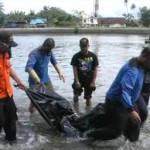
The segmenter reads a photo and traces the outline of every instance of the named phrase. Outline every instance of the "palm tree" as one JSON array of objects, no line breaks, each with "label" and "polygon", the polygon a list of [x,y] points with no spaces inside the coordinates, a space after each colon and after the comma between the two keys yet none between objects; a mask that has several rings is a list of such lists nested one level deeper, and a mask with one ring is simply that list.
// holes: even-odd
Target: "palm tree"
[{"label": "palm tree", "polygon": [[25,12],[19,11],[15,11],[13,12],[9,12],[11,13],[7,14],[7,20],[13,20],[20,21],[24,21],[25,19]]},{"label": "palm tree", "polygon": [[136,16],[136,5],[134,4],[132,4],[130,8],[133,12],[134,16]]},{"label": "palm tree", "polygon": [[129,14],[128,7],[128,0],[124,0],[126,6],[127,12],[127,14]]},{"label": "palm tree", "polygon": [[2,14],[3,10],[3,5],[4,4],[0,3],[0,11]]},{"label": "palm tree", "polygon": [[136,7],[136,5],[134,4],[131,5],[131,10],[134,10]]}]

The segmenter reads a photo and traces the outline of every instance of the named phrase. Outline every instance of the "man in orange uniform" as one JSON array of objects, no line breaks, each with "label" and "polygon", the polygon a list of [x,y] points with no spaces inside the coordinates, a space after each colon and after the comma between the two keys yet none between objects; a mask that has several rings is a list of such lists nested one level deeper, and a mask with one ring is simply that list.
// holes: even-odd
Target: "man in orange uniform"
[{"label": "man in orange uniform", "polygon": [[13,98],[13,92],[10,80],[10,76],[13,80],[15,80],[20,89],[24,89],[25,87],[23,83],[21,81],[17,76],[11,67],[10,60],[9,52],[11,48],[12,47],[16,46],[16,43],[14,42],[11,34],[6,32],[0,32],[0,130],[3,128],[5,132],[6,135],[5,138],[8,142],[12,142],[16,140],[16,119],[17,121],[16,107]]}]

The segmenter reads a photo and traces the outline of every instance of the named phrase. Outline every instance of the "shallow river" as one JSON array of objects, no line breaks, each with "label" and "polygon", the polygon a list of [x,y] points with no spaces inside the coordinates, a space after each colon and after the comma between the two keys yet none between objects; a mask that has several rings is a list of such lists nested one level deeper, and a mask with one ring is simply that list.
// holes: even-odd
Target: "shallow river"
[{"label": "shallow river", "polygon": [[[96,53],[98,57],[99,61],[98,75],[97,80],[97,88],[93,95],[91,108],[87,108],[85,104],[85,100],[83,99],[83,95],[80,97],[79,106],[76,110],[80,114],[86,113],[88,111],[98,103],[103,102],[105,98],[105,94],[117,73],[119,69],[126,61],[132,57],[139,55],[141,50],[144,45],[144,40],[148,37],[136,35],[87,35],[49,35],[44,34],[36,35],[31,34],[29,35],[14,35],[14,39],[19,43],[18,47],[14,48],[12,53],[13,55],[12,61],[13,67],[16,72],[26,85],[28,86],[27,78],[28,76],[24,70],[27,59],[29,52],[41,44],[48,37],[54,37],[56,44],[56,49],[53,50],[59,63],[62,69],[66,82],[62,83],[59,79],[57,74],[51,64],[49,66],[49,74],[55,88],[56,92],[68,99],[72,103],[72,90],[71,86],[73,79],[72,67],[70,66],[70,62],[73,54],[79,51],[79,42],[80,38],[85,37],[89,38],[90,44],[90,50]],[[70,139],[66,138],[51,130],[49,127],[41,117],[38,112],[31,116],[28,111],[29,99],[24,92],[18,89],[14,89],[14,97],[18,110],[18,115],[19,119],[17,124],[18,130],[17,135],[18,139],[17,143],[11,146],[9,144],[5,144],[3,140],[4,136],[4,133],[0,134],[0,149],[23,150],[45,150],[49,149],[54,150],[95,150],[100,149],[107,150],[111,149],[112,150],[149,150],[150,144],[150,116],[141,131],[140,140],[136,143],[125,142],[123,136],[115,140],[105,142],[97,141],[92,142],[82,139]]]}]

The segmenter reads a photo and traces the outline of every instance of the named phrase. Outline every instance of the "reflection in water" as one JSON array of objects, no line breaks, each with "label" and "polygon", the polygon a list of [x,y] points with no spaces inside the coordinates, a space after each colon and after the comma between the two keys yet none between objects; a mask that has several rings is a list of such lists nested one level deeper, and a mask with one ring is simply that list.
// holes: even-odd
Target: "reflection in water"
[{"label": "reflection in water", "polygon": [[[49,36],[55,39],[56,45],[57,47],[54,52],[62,68],[62,70],[66,79],[66,83],[62,83],[59,79],[58,76],[53,67],[49,64],[49,74],[52,81],[54,85],[56,92],[68,99],[73,106],[72,98],[73,94],[71,86],[73,82],[73,74],[72,67],[70,63],[72,57],[79,49],[79,40],[83,37],[87,37],[90,42],[90,49],[98,55],[99,63],[97,82],[97,89],[93,92],[92,103],[93,108],[97,103],[105,101],[105,94],[108,88],[112,82],[122,64],[132,57],[139,55],[139,54],[144,43],[145,38],[144,36],[130,35],[88,35],[89,34],[83,35],[45,35],[39,34],[41,35],[17,35],[14,37],[18,44],[18,47],[13,49],[12,52],[13,56],[12,61],[13,67],[16,71],[22,80],[28,85],[27,80],[28,75],[25,73],[24,69],[27,59],[29,52],[41,44]],[[19,119],[18,124],[18,143],[12,146],[5,145],[3,141],[4,133],[0,134],[0,149],[23,150],[33,149],[40,150],[55,149],[60,150],[58,149],[68,150],[72,149],[81,150],[92,150],[101,149],[105,150],[110,149],[119,150],[134,149],[138,150],[145,149],[149,149],[150,145],[149,141],[150,139],[150,134],[149,136],[150,128],[149,126],[150,122],[149,117],[142,131],[139,142],[133,143],[125,142],[123,138],[111,141],[103,142],[98,141],[94,142],[83,140],[68,139],[60,135],[56,132],[51,130],[46,123],[38,113],[31,117],[28,111],[29,99],[24,92],[18,89],[14,89],[14,96],[16,104],[18,108],[18,115]],[[83,96],[79,97],[79,101],[78,105],[74,106],[78,114],[83,114],[91,108],[86,108],[86,104]]]}]

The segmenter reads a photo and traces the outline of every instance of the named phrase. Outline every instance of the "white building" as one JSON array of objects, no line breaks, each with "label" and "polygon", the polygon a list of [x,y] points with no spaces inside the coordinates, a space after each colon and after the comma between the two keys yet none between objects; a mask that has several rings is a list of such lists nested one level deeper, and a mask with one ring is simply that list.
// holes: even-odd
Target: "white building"
[{"label": "white building", "polygon": [[82,15],[82,22],[81,23],[82,27],[93,27],[91,26],[95,27],[98,26],[98,19],[92,15],[88,15],[84,13]]}]

